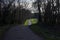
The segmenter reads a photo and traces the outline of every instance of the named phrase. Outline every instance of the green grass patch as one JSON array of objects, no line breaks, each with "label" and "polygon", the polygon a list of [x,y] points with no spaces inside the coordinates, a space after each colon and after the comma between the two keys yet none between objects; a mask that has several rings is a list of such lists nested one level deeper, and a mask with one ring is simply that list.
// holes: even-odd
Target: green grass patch
[{"label": "green grass patch", "polygon": [[[37,34],[37,35],[42,36],[46,39],[44,40],[60,40],[60,38],[57,38],[51,34],[48,30],[47,28],[46,30],[42,28],[37,26],[38,25],[32,25],[31,28],[32,31]],[[52,35],[52,36],[51,37],[51,35]]]},{"label": "green grass patch", "polygon": [[24,22],[24,25],[29,25],[29,20],[30,20],[32,26],[32,24],[35,24],[39,21],[35,18],[30,18],[32,19],[28,19]]}]

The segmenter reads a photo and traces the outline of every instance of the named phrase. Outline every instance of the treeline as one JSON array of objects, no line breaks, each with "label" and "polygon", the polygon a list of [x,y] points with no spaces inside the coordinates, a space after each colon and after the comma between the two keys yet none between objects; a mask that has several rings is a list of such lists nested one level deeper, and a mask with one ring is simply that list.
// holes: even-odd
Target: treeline
[{"label": "treeline", "polygon": [[[14,6],[16,5],[12,3],[16,0],[14,0],[10,2],[9,3],[8,5],[3,3],[3,2],[0,1],[0,25],[7,24],[23,24],[26,19],[30,17],[31,13],[29,10],[25,9],[24,10],[22,4],[21,6],[19,2],[17,3],[19,3],[18,7]],[[13,4],[13,5],[12,6],[12,4]]]},{"label": "treeline", "polygon": [[44,22],[48,24],[60,24],[60,16],[59,7],[58,3],[59,4],[57,1],[55,7],[53,3],[55,2],[52,0],[52,2],[48,1],[48,3],[46,7],[45,6],[44,18]]},{"label": "treeline", "polygon": [[36,9],[38,7],[39,14],[38,12],[39,16],[38,14],[39,17],[38,19],[39,21],[40,22],[41,22],[49,24],[55,24],[53,25],[58,24],[60,24],[60,12],[59,8],[60,10],[60,5],[59,0],[48,0],[50,1],[47,0],[47,2],[43,1],[36,0],[33,4],[35,8],[36,5]]}]

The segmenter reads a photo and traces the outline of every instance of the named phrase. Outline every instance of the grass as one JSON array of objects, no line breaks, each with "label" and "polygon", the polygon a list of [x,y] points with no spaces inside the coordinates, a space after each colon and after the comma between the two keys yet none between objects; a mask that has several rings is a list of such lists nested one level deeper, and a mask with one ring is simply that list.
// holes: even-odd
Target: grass
[{"label": "grass", "polygon": [[30,20],[32,26],[32,24],[35,24],[39,21],[35,18],[30,18],[32,19],[28,19],[25,21],[24,25],[29,25],[29,20]]},{"label": "grass", "polygon": [[[52,35],[52,33],[49,32],[48,29],[43,29],[43,28],[37,26],[37,24],[36,25],[33,25],[31,26],[31,30],[39,36],[43,37],[45,40],[60,40],[60,38],[56,38],[54,35]],[[55,34],[53,33],[53,34]],[[52,35],[52,36],[51,35]]]},{"label": "grass", "polygon": [[4,25],[6,26],[0,26],[0,40],[2,40],[3,37],[5,32],[9,30],[8,29],[12,26],[8,25]]}]

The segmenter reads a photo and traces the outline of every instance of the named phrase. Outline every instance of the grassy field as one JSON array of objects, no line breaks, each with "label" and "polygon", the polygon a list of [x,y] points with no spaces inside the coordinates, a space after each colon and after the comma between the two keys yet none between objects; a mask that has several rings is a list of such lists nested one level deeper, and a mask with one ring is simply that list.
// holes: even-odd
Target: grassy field
[{"label": "grassy field", "polygon": [[36,25],[32,25],[31,28],[31,30],[39,36],[43,37],[45,40],[60,40],[60,38],[55,36],[56,35],[52,32],[49,32],[48,29],[43,28],[39,27]]},{"label": "grassy field", "polygon": [[29,25],[29,20],[30,20],[31,24],[32,25],[37,23],[39,21],[35,18],[30,18],[32,19],[28,19],[24,22],[24,25]]},{"label": "grassy field", "polygon": [[12,25],[8,25],[0,26],[0,40],[2,40],[1,37],[2,39],[6,31],[8,31],[9,28],[14,27],[13,23]]}]

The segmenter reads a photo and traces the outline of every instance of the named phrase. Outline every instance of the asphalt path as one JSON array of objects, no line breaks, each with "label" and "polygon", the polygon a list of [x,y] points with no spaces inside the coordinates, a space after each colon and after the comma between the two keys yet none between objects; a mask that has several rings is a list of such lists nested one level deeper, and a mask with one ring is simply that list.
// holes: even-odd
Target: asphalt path
[{"label": "asphalt path", "polygon": [[17,25],[15,26],[10,28],[4,35],[3,40],[43,40],[43,38],[38,36],[33,32],[32,31],[29,27],[29,26]]}]

